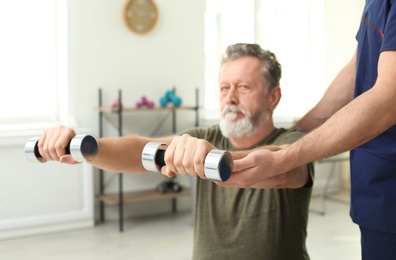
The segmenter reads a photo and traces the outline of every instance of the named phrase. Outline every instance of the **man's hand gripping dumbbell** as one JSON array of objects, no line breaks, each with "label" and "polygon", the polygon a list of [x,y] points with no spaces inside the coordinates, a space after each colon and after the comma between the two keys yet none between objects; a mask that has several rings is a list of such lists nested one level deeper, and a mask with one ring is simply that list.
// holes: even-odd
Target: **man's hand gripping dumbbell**
[{"label": "man's hand gripping dumbbell", "polygon": [[70,129],[70,135],[66,136],[62,138],[60,134],[52,133],[44,132],[40,138],[35,137],[28,140],[25,145],[25,154],[28,159],[33,162],[46,162],[48,158],[62,162],[72,164],[80,162],[91,161],[96,155],[98,151],[98,144],[96,139],[90,135],[75,135],[74,130]]},{"label": "man's hand gripping dumbbell", "polygon": [[[227,151],[212,149],[206,156],[204,162],[204,176],[200,176],[213,181],[223,182],[228,180],[231,176],[233,166],[233,162],[231,154]],[[165,161],[165,153],[168,146],[167,144],[159,142],[148,142],[142,152],[142,163],[145,169],[149,171],[161,171],[162,166],[166,166],[169,168]],[[175,172],[171,172],[167,171],[166,175],[171,176]],[[201,164],[200,160],[197,164]],[[201,165],[197,165],[199,169]]]}]

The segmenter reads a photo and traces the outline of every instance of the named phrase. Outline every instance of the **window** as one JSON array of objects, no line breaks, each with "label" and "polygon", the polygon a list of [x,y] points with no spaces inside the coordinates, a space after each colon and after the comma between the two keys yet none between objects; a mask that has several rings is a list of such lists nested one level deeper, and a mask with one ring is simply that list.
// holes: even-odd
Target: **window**
[{"label": "window", "polygon": [[219,63],[222,54],[228,45],[238,42],[255,42],[255,37],[254,33],[255,29],[254,1],[236,0],[206,0],[205,27],[205,109],[211,114],[218,114],[218,100],[219,100],[217,84],[218,77]]},{"label": "window", "polygon": [[0,1],[0,30],[1,34],[0,55],[0,84],[1,88],[0,103],[0,130],[23,125],[57,121],[61,121],[67,112],[67,66],[67,27],[66,23],[67,1],[58,0],[54,1],[42,0],[20,0],[16,1]]},{"label": "window", "polygon": [[206,0],[205,27],[205,54],[206,58],[205,69],[205,107],[209,114],[218,116],[218,93],[214,90],[217,85],[218,68],[221,55],[228,45],[240,42],[246,42],[257,43],[276,54],[282,66],[283,73],[281,81],[281,86],[283,95],[280,103],[275,111],[275,117],[297,117],[303,114],[316,103],[322,93],[324,85],[323,80],[323,57],[317,53],[323,53],[323,13],[323,1],[315,0],[303,0],[299,1],[289,0],[280,0],[276,1],[268,0],[245,1],[241,0]]}]

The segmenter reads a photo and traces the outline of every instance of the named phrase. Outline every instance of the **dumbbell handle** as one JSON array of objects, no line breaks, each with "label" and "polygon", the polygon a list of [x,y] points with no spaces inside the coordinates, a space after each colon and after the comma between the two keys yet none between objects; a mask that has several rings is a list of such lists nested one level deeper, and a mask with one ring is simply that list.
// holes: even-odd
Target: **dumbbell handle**
[{"label": "dumbbell handle", "polygon": [[[71,154],[74,160],[78,162],[91,161],[96,155],[98,151],[98,145],[97,141],[93,136],[89,135],[76,135],[69,143],[66,148],[65,151],[66,154]],[[39,137],[35,137],[28,140],[25,145],[25,152],[26,156],[30,161],[35,162],[39,161],[40,162],[44,162],[46,161],[39,152],[38,145]]]},{"label": "dumbbell handle", "polygon": [[[225,182],[230,178],[232,171],[233,166],[233,162],[231,154],[227,151],[214,149],[215,150],[211,150],[205,158],[204,167],[204,172],[207,179],[214,181]],[[145,169],[151,171],[157,171],[159,172],[162,166],[165,166],[164,156],[167,145],[163,143],[155,142],[148,142],[144,148],[142,154],[142,162]]]}]

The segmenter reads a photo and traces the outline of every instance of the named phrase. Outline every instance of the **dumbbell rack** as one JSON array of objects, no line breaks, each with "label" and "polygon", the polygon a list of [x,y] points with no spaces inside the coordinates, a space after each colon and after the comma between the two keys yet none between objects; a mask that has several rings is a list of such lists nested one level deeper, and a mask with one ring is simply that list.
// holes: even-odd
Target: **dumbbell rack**
[{"label": "dumbbell rack", "polygon": [[[172,212],[177,212],[177,203],[176,199],[179,197],[190,196],[191,192],[189,188],[185,188],[180,192],[159,193],[155,188],[148,190],[128,192],[123,192],[123,173],[117,173],[118,183],[118,193],[106,193],[106,188],[103,170],[99,170],[99,193],[98,197],[100,205],[100,222],[105,222],[105,207],[106,205],[119,207],[119,229],[121,233],[124,228],[124,218],[123,213],[125,204],[171,199],[172,201]],[[123,113],[156,112],[166,112],[171,113],[172,125],[172,133],[177,133],[176,120],[176,114],[177,110],[190,110],[195,112],[195,126],[199,126],[199,90],[196,88],[195,101],[195,106],[185,106],[175,107],[173,106],[148,108],[122,107],[122,90],[118,91],[119,106],[116,110],[112,109],[108,106],[104,108],[102,101],[102,89],[99,88],[98,93],[99,100],[98,104],[99,118],[99,136],[104,137],[103,129],[104,119],[113,123],[113,125],[117,128],[119,137],[123,135]],[[108,115],[116,113],[117,115],[118,122],[114,123],[109,119]],[[164,122],[160,122],[156,128],[159,129]]]}]

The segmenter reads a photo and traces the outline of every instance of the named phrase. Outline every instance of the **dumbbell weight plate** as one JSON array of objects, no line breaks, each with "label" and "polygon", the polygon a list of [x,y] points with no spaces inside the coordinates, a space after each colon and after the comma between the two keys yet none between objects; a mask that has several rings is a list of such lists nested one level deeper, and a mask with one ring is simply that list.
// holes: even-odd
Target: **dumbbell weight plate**
[{"label": "dumbbell weight plate", "polygon": [[98,145],[97,141],[93,136],[89,135],[76,135],[71,141],[69,147],[69,149],[70,153],[74,160],[78,162],[90,161],[93,160],[96,155],[98,151]]},{"label": "dumbbell weight plate", "polygon": [[145,146],[142,152],[142,163],[144,168],[149,171],[155,172],[159,172],[161,171],[161,167],[165,165],[164,158],[164,153],[168,145],[164,143],[158,142],[150,142],[145,145]]},{"label": "dumbbell weight plate", "polygon": [[27,159],[32,162],[40,162],[42,163],[47,161],[39,154],[37,143],[39,139],[39,137],[35,137],[30,139],[26,142],[24,151]]},{"label": "dumbbell weight plate", "polygon": [[205,159],[204,165],[204,169],[206,178],[213,181],[217,181],[224,182],[228,180],[231,176],[232,171],[233,167],[233,162],[232,155],[227,151],[214,149],[209,152]]}]

